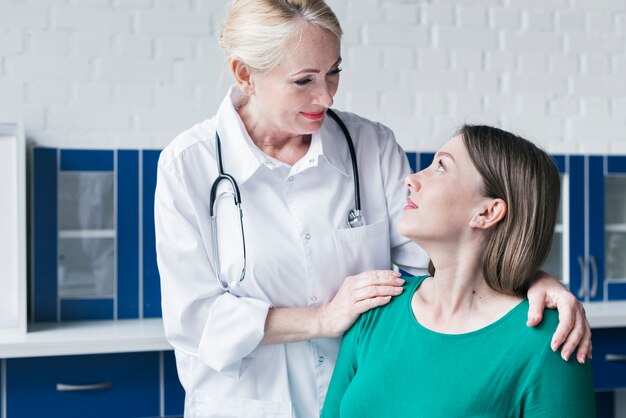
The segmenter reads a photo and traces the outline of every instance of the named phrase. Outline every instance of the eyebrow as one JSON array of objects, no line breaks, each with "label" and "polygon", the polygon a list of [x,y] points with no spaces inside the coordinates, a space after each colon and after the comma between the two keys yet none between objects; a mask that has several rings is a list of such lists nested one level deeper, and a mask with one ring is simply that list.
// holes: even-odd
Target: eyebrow
[{"label": "eyebrow", "polygon": [[446,157],[450,159],[454,162],[455,162],[455,160],[453,156],[449,153],[444,151],[440,151],[435,154],[435,158],[438,157]]},{"label": "eyebrow", "polygon": [[[291,75],[291,77],[295,77],[301,74],[306,73],[320,73],[320,70],[318,69],[303,69]],[[342,59],[340,56],[337,61],[334,63],[332,67],[338,66],[342,61]]]}]

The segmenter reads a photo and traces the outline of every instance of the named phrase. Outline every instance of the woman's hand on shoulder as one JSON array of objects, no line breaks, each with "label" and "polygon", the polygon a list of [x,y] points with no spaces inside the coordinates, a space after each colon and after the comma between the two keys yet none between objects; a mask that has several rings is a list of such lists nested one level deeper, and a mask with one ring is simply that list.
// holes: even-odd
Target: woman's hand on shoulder
[{"label": "woman's hand on shoulder", "polygon": [[548,274],[541,272],[538,278],[528,291],[527,296],[530,304],[527,326],[535,326],[541,322],[544,308],[557,309],[559,316],[559,324],[553,336],[550,347],[555,351],[561,347],[561,356],[564,360],[568,360],[571,354],[577,349],[577,359],[578,363],[584,363],[587,358],[591,358],[592,351],[591,334],[591,329],[587,320],[583,304],[557,280]]},{"label": "woman's hand on shoulder", "polygon": [[347,277],[331,302],[319,308],[319,320],[323,335],[331,337],[340,336],[356,321],[360,314],[373,308],[387,304],[393,296],[401,294],[404,280],[400,278],[400,273],[389,270],[374,270]]}]

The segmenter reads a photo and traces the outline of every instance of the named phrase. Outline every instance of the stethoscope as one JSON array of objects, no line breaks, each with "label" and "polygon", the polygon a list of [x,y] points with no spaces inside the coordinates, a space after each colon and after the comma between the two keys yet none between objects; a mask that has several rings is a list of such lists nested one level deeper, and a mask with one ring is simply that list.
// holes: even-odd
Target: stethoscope
[{"label": "stethoscope", "polygon": [[[241,207],[241,196],[238,185],[234,178],[230,175],[224,172],[221,151],[221,141],[218,133],[216,130],[215,139],[216,155],[217,159],[218,175],[211,187],[210,200],[210,213],[212,229],[213,247],[213,252],[216,278],[219,286],[222,290],[228,291],[237,286],[240,282],[244,280],[246,272],[246,245],[243,221],[243,211]],[[214,206],[217,200],[217,191],[219,184],[223,181],[228,182],[232,188],[232,195],[239,214],[243,260],[243,266],[239,279],[232,282],[224,282],[220,276],[221,272],[218,247],[217,230],[217,214]],[[330,109],[327,109],[327,114],[338,123],[345,137],[349,150],[352,165],[354,188],[354,208],[349,211],[347,217],[347,223],[351,228],[363,225],[364,219],[361,210],[360,187],[357,162],[353,142],[350,134],[346,126],[336,113]]]}]

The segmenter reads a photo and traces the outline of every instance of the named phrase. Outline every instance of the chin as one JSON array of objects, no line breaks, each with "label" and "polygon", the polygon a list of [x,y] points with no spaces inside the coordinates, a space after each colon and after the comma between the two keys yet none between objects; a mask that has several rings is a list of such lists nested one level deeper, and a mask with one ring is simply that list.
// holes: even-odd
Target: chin
[{"label": "chin", "polygon": [[323,120],[325,119],[323,119],[319,121],[309,121],[305,129],[306,130],[308,134],[312,134],[320,130],[323,125]]},{"label": "chin", "polygon": [[404,215],[399,222],[397,226],[397,232],[401,235],[412,240],[413,240],[412,227],[412,225],[404,219]]},{"label": "chin", "polygon": [[421,247],[424,248],[423,244],[428,242],[423,233],[416,229],[414,223],[407,222],[403,219],[401,219],[397,227],[397,232],[404,237],[409,239]]}]

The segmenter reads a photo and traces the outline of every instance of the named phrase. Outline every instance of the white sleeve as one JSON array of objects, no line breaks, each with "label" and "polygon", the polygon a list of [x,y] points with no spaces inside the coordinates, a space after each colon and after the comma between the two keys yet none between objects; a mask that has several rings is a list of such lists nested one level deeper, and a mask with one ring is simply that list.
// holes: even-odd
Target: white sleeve
[{"label": "white sleeve", "polygon": [[[260,300],[235,296],[221,290],[217,284],[208,254],[212,254],[212,249],[207,247],[211,240],[202,236],[197,219],[198,214],[192,204],[184,185],[175,173],[159,163],[155,199],[155,222],[157,259],[161,283],[163,320],[167,339],[175,348],[193,356],[197,356],[209,367],[228,376],[239,377],[245,371],[247,363],[254,355],[254,351],[264,336],[264,330],[269,304]],[[208,213],[199,215],[209,217]]]},{"label": "white sleeve", "polygon": [[390,229],[391,259],[394,264],[404,270],[414,275],[422,275],[427,273],[429,257],[423,249],[409,239],[399,234],[397,229],[398,223],[402,215],[408,193],[404,182],[407,175],[412,172],[405,152],[396,141],[394,134],[390,129],[385,128],[386,136],[381,146],[381,152],[380,159],[387,203]]}]

